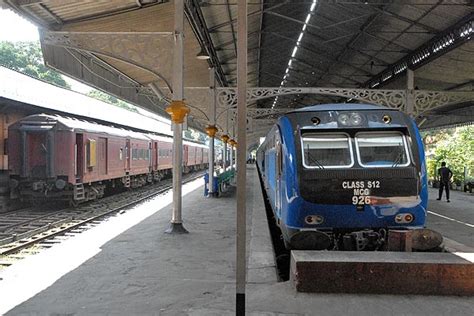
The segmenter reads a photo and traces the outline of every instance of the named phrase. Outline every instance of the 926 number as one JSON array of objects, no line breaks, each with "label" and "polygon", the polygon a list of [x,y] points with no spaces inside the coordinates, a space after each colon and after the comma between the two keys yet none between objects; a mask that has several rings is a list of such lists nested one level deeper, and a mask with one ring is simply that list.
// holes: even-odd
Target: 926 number
[{"label": "926 number", "polygon": [[355,205],[361,205],[370,204],[370,197],[368,196],[353,196],[352,199],[352,204]]}]

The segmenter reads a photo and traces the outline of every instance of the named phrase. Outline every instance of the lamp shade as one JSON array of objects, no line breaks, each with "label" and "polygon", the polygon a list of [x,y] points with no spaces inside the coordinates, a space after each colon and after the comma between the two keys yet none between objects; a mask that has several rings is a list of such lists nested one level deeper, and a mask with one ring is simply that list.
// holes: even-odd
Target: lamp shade
[{"label": "lamp shade", "polygon": [[206,60],[210,58],[210,57],[207,53],[202,47],[200,51],[196,56],[196,58],[202,60]]}]

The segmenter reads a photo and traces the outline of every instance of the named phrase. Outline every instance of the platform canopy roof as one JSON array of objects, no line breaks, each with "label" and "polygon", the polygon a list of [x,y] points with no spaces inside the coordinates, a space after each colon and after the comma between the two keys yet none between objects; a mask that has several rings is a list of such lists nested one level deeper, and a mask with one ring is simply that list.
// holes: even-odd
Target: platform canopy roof
[{"label": "platform canopy roof", "polygon": [[[415,70],[415,89],[428,90],[472,91],[474,78],[473,9],[471,0],[366,0],[248,0],[248,84],[253,87],[320,87],[406,89],[406,67]],[[3,7],[11,8],[42,27],[41,39],[45,61],[50,66],[137,105],[162,114],[166,99],[169,99],[172,79],[173,14],[174,10],[173,1],[159,0],[72,1],[68,0],[0,0]],[[190,87],[209,87],[209,67],[215,67],[218,83],[224,87],[236,85],[237,61],[237,9],[236,0],[185,0],[186,19],[185,46],[185,86]],[[258,108],[293,108],[320,103],[346,102],[348,97],[309,94],[295,94],[256,101],[248,106]],[[465,102],[452,107],[440,108],[424,114],[424,127],[470,123],[474,120],[473,102]],[[200,128],[206,125],[205,118],[209,104],[199,102],[192,105],[190,125]],[[255,138],[265,132],[274,117],[254,117],[259,127],[254,132]],[[151,82],[160,88],[165,98],[157,97],[148,86]],[[195,59],[201,49],[211,57],[207,60]],[[225,115],[221,115],[218,125],[225,129]]]}]

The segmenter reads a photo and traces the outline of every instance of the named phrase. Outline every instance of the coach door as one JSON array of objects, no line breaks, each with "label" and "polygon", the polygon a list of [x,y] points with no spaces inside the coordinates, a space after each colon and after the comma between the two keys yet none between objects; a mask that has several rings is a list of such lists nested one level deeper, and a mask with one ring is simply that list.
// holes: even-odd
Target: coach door
[{"label": "coach door", "polygon": [[84,170],[84,161],[85,163],[84,154],[84,143],[83,138],[84,140],[83,134],[76,134],[75,155],[76,177],[76,181],[77,183],[81,183],[83,178]]},{"label": "coach door", "polygon": [[158,170],[158,142],[156,141],[154,141],[153,144],[152,158],[153,162],[153,170]]},{"label": "coach door", "polygon": [[99,175],[106,175],[107,173],[108,162],[107,159],[107,139],[105,138],[100,137],[98,140],[98,167]]},{"label": "coach door", "polygon": [[125,170],[128,171],[130,170],[130,160],[131,154],[130,141],[128,138],[126,141],[125,153],[126,157],[125,162]]}]

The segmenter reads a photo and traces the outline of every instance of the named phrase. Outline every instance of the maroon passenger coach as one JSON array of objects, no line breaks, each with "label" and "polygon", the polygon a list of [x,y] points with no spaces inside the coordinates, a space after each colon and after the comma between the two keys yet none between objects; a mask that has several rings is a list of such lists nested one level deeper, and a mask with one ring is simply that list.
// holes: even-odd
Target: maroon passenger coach
[{"label": "maroon passenger coach", "polygon": [[[161,179],[171,173],[172,165],[172,138],[158,135],[135,132],[130,130],[103,125],[73,118],[41,114],[25,117],[9,127],[10,172],[12,197],[20,197],[24,199],[36,199],[41,197],[51,199],[69,200],[73,205],[86,201],[102,197],[107,189],[118,188],[135,188]],[[183,166],[185,171],[204,169],[209,162],[207,146],[191,142],[185,141],[183,147]]]}]

